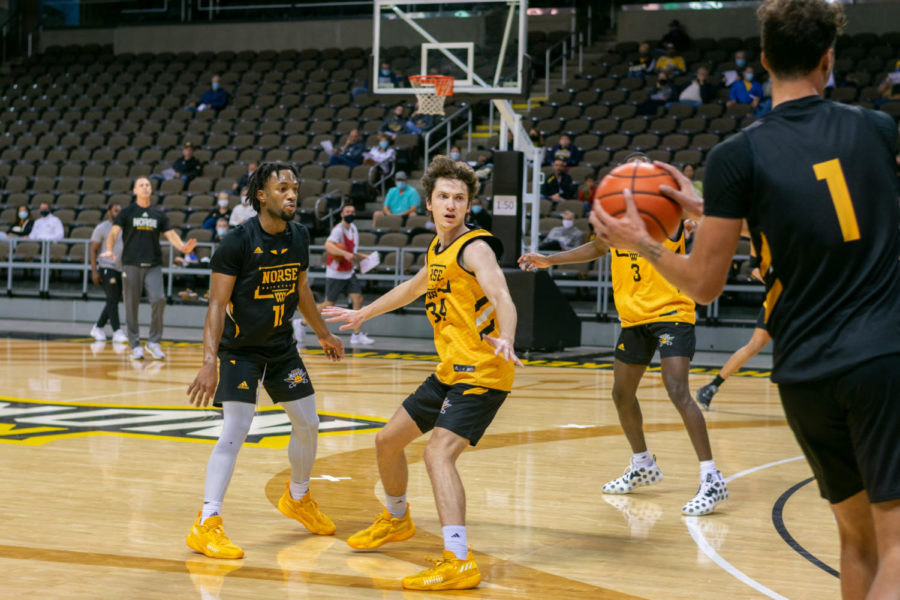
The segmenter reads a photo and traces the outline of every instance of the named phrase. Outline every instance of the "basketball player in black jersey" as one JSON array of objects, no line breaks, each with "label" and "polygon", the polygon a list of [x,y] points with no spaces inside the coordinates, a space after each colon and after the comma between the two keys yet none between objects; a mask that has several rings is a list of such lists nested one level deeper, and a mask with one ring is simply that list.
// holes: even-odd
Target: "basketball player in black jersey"
[{"label": "basketball player in black jersey", "polygon": [[[617,247],[632,249],[647,257],[667,279],[705,304],[715,299],[725,283],[744,217],[748,222],[767,287],[766,325],[774,341],[773,381],[777,383],[787,419],[815,475],[822,495],[831,503],[841,538],[841,589],[845,598],[900,598],[900,266],[900,212],[893,164],[898,142],[896,125],[886,114],[823,100],[822,95],[835,60],[834,43],[845,22],[841,5],[820,0],[765,0],[758,9],[763,53],[760,59],[772,78],[773,111],[713,149],[706,164],[704,215],[689,256],[676,256],[648,237],[631,198],[625,218],[616,221],[595,204],[592,219],[604,240]],[[682,185],[671,195],[693,214],[699,204],[689,186]]]},{"label": "basketball player in black jersey", "polygon": [[263,162],[250,177],[248,194],[258,215],[244,222],[226,236],[212,257],[209,307],[204,330],[203,366],[188,390],[191,403],[204,407],[214,394],[214,405],[223,407],[224,419],[221,434],[208,463],[203,507],[186,541],[189,548],[213,558],[241,558],[244,551],[229,540],[222,527],[221,507],[239,450],[251,427],[260,383],[287,414],[292,425],[288,452],[292,475],[277,506],[282,513],[301,522],[310,532],[328,536],[336,531],[333,522],[319,510],[309,491],[309,480],[316,452],[319,422],[310,378],[296,349],[290,318],[296,305],[307,323],[314,329],[328,359],[339,361],[343,355],[342,343],[329,332],[317,309],[305,275],[309,264],[309,236],[305,228],[294,221],[299,185],[296,169],[290,165]]}]

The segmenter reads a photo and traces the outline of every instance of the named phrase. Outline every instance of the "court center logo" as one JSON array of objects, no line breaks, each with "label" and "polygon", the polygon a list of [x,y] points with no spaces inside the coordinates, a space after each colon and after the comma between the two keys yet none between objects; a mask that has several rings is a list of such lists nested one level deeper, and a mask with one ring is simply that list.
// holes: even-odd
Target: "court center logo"
[{"label": "court center logo", "polygon": [[[110,435],[211,443],[217,440],[222,430],[223,416],[220,409],[205,409],[50,402],[26,399],[0,397],[0,443],[39,445],[62,439],[98,435]],[[291,431],[291,424],[286,412],[275,406],[258,409],[246,441],[250,445],[278,448],[286,447]],[[372,432],[383,428],[388,419],[345,414],[319,412],[319,435],[327,435]]]}]

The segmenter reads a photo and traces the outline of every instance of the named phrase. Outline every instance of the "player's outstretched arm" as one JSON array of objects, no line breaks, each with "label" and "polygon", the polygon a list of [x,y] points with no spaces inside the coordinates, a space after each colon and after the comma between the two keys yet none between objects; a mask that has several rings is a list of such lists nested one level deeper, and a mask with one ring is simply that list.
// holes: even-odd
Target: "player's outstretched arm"
[{"label": "player's outstretched arm", "polygon": [[626,208],[625,215],[617,219],[605,212],[599,202],[594,204],[590,219],[599,237],[610,246],[637,252],[648,261],[671,283],[702,304],[708,304],[716,299],[724,287],[741,231],[742,220],[716,217],[706,217],[695,235],[691,253],[686,256],[676,254],[651,238],[639,214],[630,191],[626,189],[624,193]]},{"label": "player's outstretched arm", "polygon": [[428,286],[427,277],[427,267],[423,267],[416,275],[359,310],[352,310],[335,306],[326,307],[321,314],[326,317],[328,322],[344,322],[340,330],[354,329],[360,326],[364,321],[407,305],[418,298],[427,291]]},{"label": "player's outstretched arm", "polygon": [[297,290],[298,294],[298,307],[306,322],[315,332],[327,359],[337,362],[342,359],[344,354],[344,349],[341,341],[328,330],[327,326],[318,311],[315,299],[308,284],[307,271],[302,271],[298,280]]},{"label": "player's outstretched arm", "polygon": [[494,348],[496,354],[520,366],[524,366],[514,352],[514,339],[517,322],[517,312],[510,295],[504,274],[497,262],[497,258],[494,252],[486,242],[476,239],[465,247],[461,258],[464,265],[474,273],[479,285],[495,310],[499,336],[483,336],[483,340]]},{"label": "player's outstretched arm", "polygon": [[230,299],[237,277],[213,271],[211,275],[209,293],[209,305],[204,327],[203,362],[199,372],[187,390],[190,399],[190,403],[199,406],[206,406],[213,397],[215,393],[217,382],[217,355],[219,343],[223,332],[227,305]]},{"label": "player's outstretched arm", "polygon": [[547,267],[554,265],[589,262],[598,258],[607,253],[609,249],[602,240],[596,238],[586,243],[567,251],[546,255],[535,253],[525,253],[518,259],[518,263],[523,270],[529,271]]},{"label": "player's outstretched arm", "polygon": [[196,247],[197,243],[196,238],[189,239],[187,242],[184,242],[178,233],[173,228],[164,233],[167,240],[177,249],[184,254],[188,254]]},{"label": "player's outstretched arm", "polygon": [[105,241],[105,251],[100,254],[100,256],[114,260],[116,258],[114,252],[115,241],[122,230],[121,226],[113,224],[109,232]]}]

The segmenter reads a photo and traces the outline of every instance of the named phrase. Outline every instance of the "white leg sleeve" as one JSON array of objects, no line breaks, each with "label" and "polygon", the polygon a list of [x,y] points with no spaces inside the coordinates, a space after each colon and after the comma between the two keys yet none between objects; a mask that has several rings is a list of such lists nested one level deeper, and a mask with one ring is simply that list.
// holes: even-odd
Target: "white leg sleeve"
[{"label": "white leg sleeve", "polygon": [[292,424],[292,429],[288,449],[289,460],[291,465],[291,481],[297,483],[305,483],[309,481],[316,455],[319,420],[316,410],[314,394],[294,401],[279,403],[287,414]]},{"label": "white leg sleeve", "polygon": [[243,402],[227,401],[223,403],[224,422],[222,432],[217,443],[212,452],[208,462],[204,495],[204,503],[221,505],[234,470],[238,453],[250,429],[255,411],[255,405]]}]

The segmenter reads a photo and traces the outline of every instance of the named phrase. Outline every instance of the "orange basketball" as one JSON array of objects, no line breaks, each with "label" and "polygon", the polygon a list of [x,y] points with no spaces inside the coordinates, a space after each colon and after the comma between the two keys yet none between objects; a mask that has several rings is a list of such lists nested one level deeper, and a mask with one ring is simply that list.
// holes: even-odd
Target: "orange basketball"
[{"label": "orange basketball", "polygon": [[660,185],[666,185],[678,189],[677,185],[672,177],[662,169],[648,162],[642,161],[631,161],[616,167],[602,179],[594,194],[594,201],[599,200],[604,210],[611,215],[618,218],[625,213],[625,202],[623,190],[631,189],[635,203],[651,237],[657,241],[662,241],[676,233],[682,218],[682,209],[678,204],[659,192]]}]

